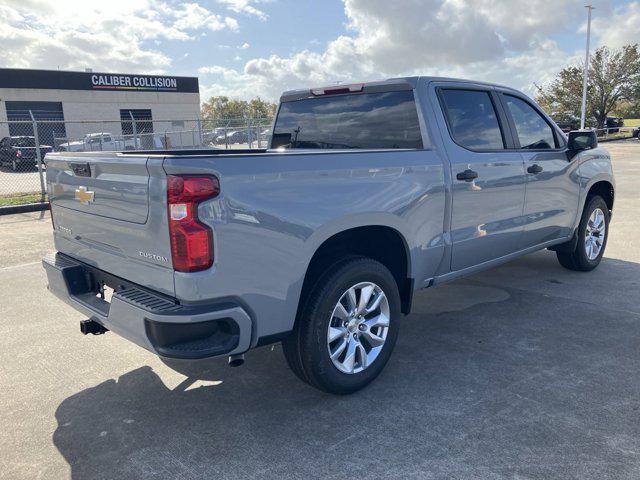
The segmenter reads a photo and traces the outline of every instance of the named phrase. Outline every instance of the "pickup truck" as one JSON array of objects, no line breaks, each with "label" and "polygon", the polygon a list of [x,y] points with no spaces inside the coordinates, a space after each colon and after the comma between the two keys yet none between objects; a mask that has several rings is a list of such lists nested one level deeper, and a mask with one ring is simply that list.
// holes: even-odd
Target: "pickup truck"
[{"label": "pickup truck", "polygon": [[37,151],[40,150],[41,160],[46,154],[52,150],[52,146],[42,145],[36,149],[34,136],[12,136],[10,137],[5,137],[0,140],[0,167],[10,166],[13,171],[25,171],[37,165]]},{"label": "pickup truck", "polygon": [[[131,136],[115,136],[110,133],[92,133],[84,136],[82,140],[78,140],[61,143],[56,150],[60,151],[73,152],[96,151],[133,150],[141,148],[141,141]],[[162,146],[159,140],[152,138],[156,146]],[[149,134],[142,134],[139,136],[149,137]]]},{"label": "pickup truck", "polygon": [[47,179],[57,252],[43,259],[50,291],[86,316],[80,331],[98,334],[111,330],[164,358],[192,360],[226,355],[233,366],[241,363],[248,349],[281,341],[287,364],[299,378],[324,391],[340,394],[352,393],[370,383],[384,368],[396,343],[400,316],[410,312],[414,291],[435,286],[545,248],[554,250],[561,265],[576,271],[592,271],[600,262],[606,247],[615,189],[610,157],[598,144],[593,131],[573,131],[567,137],[531,99],[514,89],[485,83],[432,77],[410,77],[377,82],[290,91],[282,94],[268,150],[191,150],[47,154]]}]

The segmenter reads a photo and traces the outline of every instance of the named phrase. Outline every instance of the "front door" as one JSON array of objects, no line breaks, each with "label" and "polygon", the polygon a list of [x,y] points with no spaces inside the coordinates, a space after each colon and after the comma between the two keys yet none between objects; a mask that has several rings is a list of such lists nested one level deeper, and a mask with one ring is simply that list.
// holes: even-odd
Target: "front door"
[{"label": "front door", "polygon": [[465,86],[441,86],[437,90],[446,125],[443,130],[450,134],[444,140],[452,171],[453,185],[451,223],[451,237],[452,247],[451,270],[456,271],[513,253],[518,249],[523,228],[522,216],[524,203],[525,179],[523,159],[520,153],[512,149],[512,140],[505,127],[505,118],[498,97],[492,88],[484,86],[473,87]]},{"label": "front door", "polygon": [[524,216],[525,227],[520,244],[521,249],[530,247],[571,235],[577,215],[579,192],[579,181],[576,163],[569,162],[566,152],[566,143],[547,118],[529,101],[523,97],[504,92],[501,96],[502,103],[513,133],[515,145],[523,157],[527,181],[526,186]]}]

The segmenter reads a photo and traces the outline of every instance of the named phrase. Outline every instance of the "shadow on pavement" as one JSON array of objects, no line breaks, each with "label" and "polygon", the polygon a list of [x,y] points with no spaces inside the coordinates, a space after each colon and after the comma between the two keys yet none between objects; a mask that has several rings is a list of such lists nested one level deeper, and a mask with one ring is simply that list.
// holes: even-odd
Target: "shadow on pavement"
[{"label": "shadow on pavement", "polygon": [[[416,298],[417,312],[402,320],[401,333],[392,359],[379,379],[363,391],[348,397],[327,396],[299,382],[286,367],[279,346],[251,351],[243,368],[231,370],[222,359],[208,363],[177,387],[167,387],[151,367],[141,367],[64,399],[56,411],[57,427],[52,440],[71,468],[72,478],[419,478],[632,478],[640,473],[640,321],[639,314],[624,314],[589,303],[511,288],[480,285],[474,281],[442,286],[440,304],[428,300],[438,290]],[[602,266],[614,271],[631,268],[638,279],[640,265],[608,259]],[[564,283],[574,274],[552,271]],[[620,295],[614,283],[602,294]],[[194,383],[195,378],[205,378],[207,383]]]}]

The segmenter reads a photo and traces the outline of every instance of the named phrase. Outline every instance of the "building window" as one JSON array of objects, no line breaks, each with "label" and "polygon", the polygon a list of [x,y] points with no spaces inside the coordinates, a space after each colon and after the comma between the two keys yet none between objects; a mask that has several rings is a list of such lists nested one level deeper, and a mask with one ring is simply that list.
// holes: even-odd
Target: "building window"
[{"label": "building window", "polygon": [[38,136],[40,144],[55,147],[60,144],[67,141],[62,104],[61,102],[5,101],[10,136],[34,136],[33,126],[30,111],[37,123]]}]

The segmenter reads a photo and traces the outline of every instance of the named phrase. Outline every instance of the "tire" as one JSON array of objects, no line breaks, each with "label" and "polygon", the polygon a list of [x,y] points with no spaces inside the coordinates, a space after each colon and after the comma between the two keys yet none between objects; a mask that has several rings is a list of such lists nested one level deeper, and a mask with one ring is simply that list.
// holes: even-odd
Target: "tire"
[{"label": "tire", "polygon": [[17,170],[17,164],[16,160],[12,160],[12,171],[16,172]]},{"label": "tire", "polygon": [[[609,233],[609,227],[610,213],[607,205],[603,198],[599,196],[588,197],[577,232],[577,241],[573,251],[557,251],[556,253],[559,263],[565,268],[576,271],[590,271],[596,268],[601,261],[606,247]],[[597,222],[604,224],[604,232],[601,228],[597,229],[592,227],[594,214],[596,219],[599,218],[599,214],[602,214],[602,222]],[[591,243],[596,242],[590,249],[588,244],[590,241],[586,237],[591,237]],[[588,228],[591,230],[592,234],[588,235]],[[599,249],[595,248],[599,245]]]},{"label": "tire", "polygon": [[[353,257],[332,266],[320,278],[311,290],[297,320],[293,331],[283,342],[283,349],[286,361],[292,370],[300,379],[325,392],[336,394],[350,394],[363,388],[373,381],[383,370],[394,348],[398,332],[400,313],[400,296],[396,282],[392,274],[384,265],[370,258]],[[338,303],[348,307],[349,289],[355,292],[356,301],[371,292],[369,302],[365,305],[372,310],[361,317],[346,315],[346,311],[356,312],[357,308],[339,308]],[[334,361],[330,356],[330,348],[335,354],[346,341],[346,345]],[[334,335],[341,332],[334,341],[330,341],[329,334]]]}]

